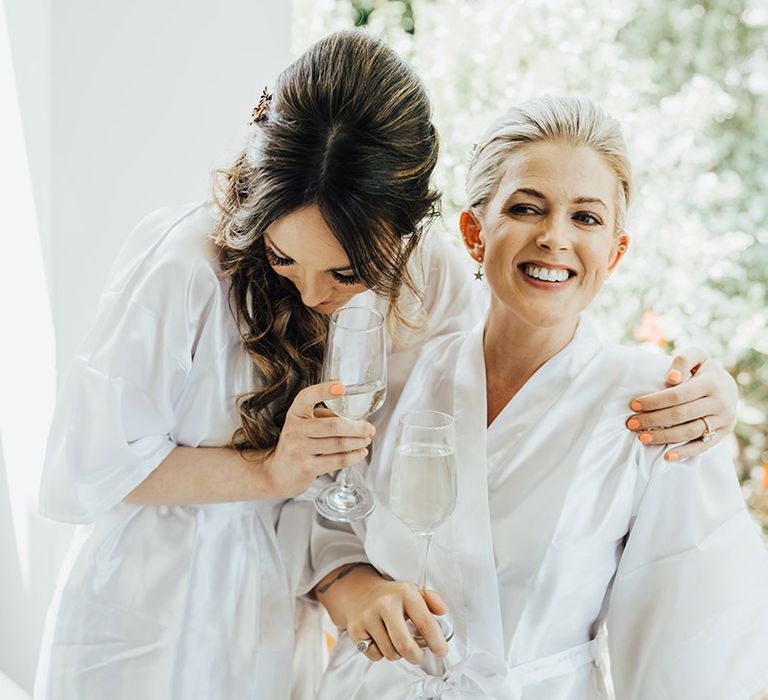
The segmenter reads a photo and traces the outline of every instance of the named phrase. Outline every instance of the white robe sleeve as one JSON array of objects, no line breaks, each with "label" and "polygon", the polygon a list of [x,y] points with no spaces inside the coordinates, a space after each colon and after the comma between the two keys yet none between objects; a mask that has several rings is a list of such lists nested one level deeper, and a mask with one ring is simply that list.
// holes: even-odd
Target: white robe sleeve
[{"label": "white robe sleeve", "polygon": [[322,579],[337,568],[346,564],[358,562],[369,562],[362,537],[356,532],[352,525],[344,523],[333,523],[314,513],[311,530],[308,560],[300,582],[298,595],[308,595]]},{"label": "white robe sleeve", "polygon": [[73,363],[59,395],[48,442],[40,495],[40,511],[48,517],[74,523],[89,523],[117,504],[149,475],[176,446],[172,438],[175,423],[174,406],[191,366],[196,320],[189,316],[206,307],[217,280],[210,269],[191,269],[184,261],[167,261],[156,264],[145,262],[120,279],[118,265],[112,276],[120,282],[107,290],[100,301],[96,321]]},{"label": "white robe sleeve", "polygon": [[639,503],[613,585],[607,618],[611,669],[617,697],[626,700],[743,700],[768,687],[768,554],[747,511],[726,446],[720,444],[695,459],[677,463],[665,463],[662,450],[639,448]]}]

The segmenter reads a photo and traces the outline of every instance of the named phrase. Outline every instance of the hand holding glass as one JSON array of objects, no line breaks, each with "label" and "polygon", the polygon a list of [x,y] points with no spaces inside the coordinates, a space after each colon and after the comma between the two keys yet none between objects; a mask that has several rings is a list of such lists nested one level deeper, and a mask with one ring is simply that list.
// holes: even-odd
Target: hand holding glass
[{"label": "hand holding glass", "polygon": [[[331,316],[322,371],[322,381],[340,381],[344,386],[344,394],[337,398],[325,401],[326,406],[337,415],[354,420],[362,420],[380,408],[386,396],[387,368],[386,341],[383,315],[373,308],[352,306],[336,310]],[[342,471],[339,480],[323,489],[316,495],[315,504],[319,513],[330,520],[344,522],[364,519],[374,508],[373,494],[363,485],[360,473],[353,467]]]}]

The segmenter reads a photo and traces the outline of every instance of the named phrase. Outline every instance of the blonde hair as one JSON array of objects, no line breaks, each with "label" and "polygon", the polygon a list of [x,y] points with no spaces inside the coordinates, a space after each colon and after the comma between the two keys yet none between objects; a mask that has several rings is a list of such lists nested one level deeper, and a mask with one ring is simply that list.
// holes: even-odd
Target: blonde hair
[{"label": "blonde hair", "polygon": [[511,154],[527,145],[544,142],[560,142],[574,146],[587,145],[603,158],[616,175],[619,183],[616,199],[616,233],[623,231],[632,192],[631,167],[619,122],[586,97],[546,96],[519,104],[492,124],[475,148],[468,171],[466,185],[470,210],[480,213],[494,195],[502,178],[504,165]]}]

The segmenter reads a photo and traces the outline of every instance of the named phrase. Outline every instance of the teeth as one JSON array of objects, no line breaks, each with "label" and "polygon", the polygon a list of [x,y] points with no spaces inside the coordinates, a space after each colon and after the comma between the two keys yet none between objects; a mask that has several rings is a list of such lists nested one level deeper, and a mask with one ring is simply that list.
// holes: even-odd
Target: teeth
[{"label": "teeth", "polygon": [[561,269],[550,269],[537,267],[533,265],[527,264],[524,267],[524,273],[530,277],[544,281],[553,282],[564,282],[569,278],[569,274],[567,270]]}]

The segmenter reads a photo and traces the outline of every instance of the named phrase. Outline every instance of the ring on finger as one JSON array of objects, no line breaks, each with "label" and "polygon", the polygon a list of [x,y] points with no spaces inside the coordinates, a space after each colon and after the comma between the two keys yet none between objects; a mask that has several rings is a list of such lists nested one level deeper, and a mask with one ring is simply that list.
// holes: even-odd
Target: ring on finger
[{"label": "ring on finger", "polygon": [[356,642],[356,648],[359,653],[365,654],[373,642],[373,640],[369,638]]},{"label": "ring on finger", "polygon": [[702,442],[706,443],[712,440],[717,436],[717,431],[713,430],[707,418],[702,416],[701,419],[705,424],[706,428],[700,438]]}]

